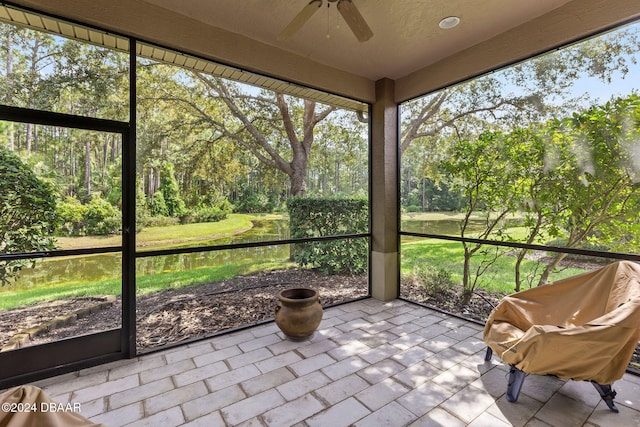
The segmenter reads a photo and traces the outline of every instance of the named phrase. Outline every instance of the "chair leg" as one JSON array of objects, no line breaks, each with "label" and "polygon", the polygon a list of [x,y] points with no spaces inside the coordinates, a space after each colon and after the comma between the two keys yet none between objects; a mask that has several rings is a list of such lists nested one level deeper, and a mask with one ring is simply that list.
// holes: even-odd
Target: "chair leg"
[{"label": "chair leg", "polygon": [[487,347],[487,350],[485,356],[485,362],[491,361],[492,356],[493,354],[493,350],[489,347]]},{"label": "chair leg", "polygon": [[526,376],[526,373],[518,369],[513,366],[511,366],[509,374],[508,388],[507,389],[506,397],[509,402],[516,402],[518,398],[523,384]]},{"label": "chair leg", "polygon": [[605,402],[611,411],[617,413],[619,412],[618,408],[615,406],[614,399],[617,393],[612,389],[611,385],[603,385],[593,381],[591,382],[599,393],[601,397]]}]

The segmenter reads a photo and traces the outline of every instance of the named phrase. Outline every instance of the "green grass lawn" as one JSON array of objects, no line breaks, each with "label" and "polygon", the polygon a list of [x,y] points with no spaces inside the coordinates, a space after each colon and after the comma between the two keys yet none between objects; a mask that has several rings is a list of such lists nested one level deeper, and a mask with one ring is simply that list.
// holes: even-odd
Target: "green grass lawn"
[{"label": "green grass lawn", "polygon": [[[202,268],[180,272],[171,272],[148,275],[138,276],[136,281],[137,295],[145,294],[171,288],[179,288],[204,284],[225,280],[243,274],[247,274],[258,271],[265,271],[293,267],[294,264],[286,261],[278,262],[264,262],[258,263],[246,260],[241,262],[219,266]],[[113,279],[86,283],[75,283],[46,287],[40,287],[14,291],[8,290],[1,293],[0,304],[0,310],[6,310],[46,301],[51,301],[65,298],[87,296],[122,295],[122,285],[120,279]]]},{"label": "green grass lawn", "polygon": [[[226,219],[219,222],[168,226],[148,228],[137,234],[137,246],[142,249],[164,249],[199,244],[245,232],[252,228],[252,220],[269,219],[282,219],[283,215],[258,215],[232,214]],[[220,266],[203,267],[179,272],[166,272],[137,276],[137,294],[153,292],[168,288],[176,288],[214,282],[255,271],[290,267],[292,264],[284,260],[280,262],[267,262],[248,259],[238,259],[231,263]],[[76,296],[101,295],[121,295],[121,279],[98,280],[90,281],[79,279],[75,282],[15,290],[8,287],[0,290],[0,311],[40,302]],[[416,266],[427,264],[448,270],[454,283],[462,283],[463,248],[461,243],[432,239],[420,239],[410,238],[402,243],[401,274],[410,274]],[[513,256],[502,255],[482,278],[479,286],[489,291],[511,293],[514,289],[514,272],[515,260]],[[107,237],[87,236],[89,237],[59,238],[60,247],[66,249],[119,245],[121,236]],[[412,219],[431,220],[458,218],[455,214],[442,213],[414,214]],[[525,261],[521,267],[524,276],[537,270],[538,277],[544,267],[535,262]],[[551,276],[550,281],[584,272],[578,269],[566,269]],[[513,228],[509,230],[514,237],[522,239],[523,229]],[[472,267],[476,266],[479,257],[474,257]]]},{"label": "green grass lawn", "polygon": [[[464,253],[462,243],[433,239],[405,241],[401,247],[401,274],[410,274],[416,266],[425,264],[448,270],[451,274],[452,281],[462,284]],[[513,293],[515,286],[515,266],[516,260],[514,256],[502,255],[496,261],[481,278],[480,287],[492,292]],[[544,266],[537,262],[524,260],[521,269],[523,276],[537,272],[536,278],[541,274]],[[550,275],[550,281],[554,281],[585,272],[585,270],[573,268],[568,268]],[[471,267],[476,269],[479,257],[473,257]],[[534,285],[538,284],[536,279]]]},{"label": "green grass lawn", "polygon": [[[218,222],[177,225],[147,228],[137,234],[137,246],[142,249],[166,249],[212,242],[218,239],[243,233],[251,229],[253,219],[282,219],[282,215],[263,215],[231,214],[227,219]],[[180,272],[166,272],[137,276],[137,294],[153,292],[168,288],[176,288],[214,282],[259,270],[265,270],[290,267],[292,264],[287,261],[277,262],[269,262],[243,259],[233,263],[217,266],[198,268]],[[120,278],[95,281],[84,281],[74,280],[49,286],[29,287],[25,289],[13,289],[9,286],[0,289],[0,311],[41,302],[79,296],[102,295],[120,295],[122,291]],[[121,236],[84,236],[80,237],[58,238],[58,244],[61,249],[72,249],[121,245]]]},{"label": "green grass lawn", "polygon": [[[145,249],[164,249],[189,245],[198,242],[213,240],[242,233],[252,228],[252,220],[262,218],[258,215],[236,214],[230,214],[226,219],[218,222],[201,223],[153,227],[148,227],[136,234],[136,246]],[[56,238],[58,249],[74,249],[98,247],[119,246],[123,240],[121,235],[113,236],[93,236],[71,237],[60,237]]]}]

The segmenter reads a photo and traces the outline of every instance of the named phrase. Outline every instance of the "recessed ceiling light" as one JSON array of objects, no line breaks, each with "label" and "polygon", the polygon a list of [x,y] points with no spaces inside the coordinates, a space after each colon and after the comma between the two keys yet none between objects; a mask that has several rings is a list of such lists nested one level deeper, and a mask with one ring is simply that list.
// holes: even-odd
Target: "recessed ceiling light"
[{"label": "recessed ceiling light", "polygon": [[456,16],[448,16],[450,17],[443,18],[439,23],[439,27],[443,29],[450,29],[456,27],[460,22],[460,18]]}]

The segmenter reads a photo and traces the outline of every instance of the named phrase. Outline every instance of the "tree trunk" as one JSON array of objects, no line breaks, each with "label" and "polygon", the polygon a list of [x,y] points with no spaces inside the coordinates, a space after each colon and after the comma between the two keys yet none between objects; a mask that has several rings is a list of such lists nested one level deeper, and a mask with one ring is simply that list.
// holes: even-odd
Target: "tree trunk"
[{"label": "tree trunk", "polygon": [[469,304],[471,297],[473,293],[473,289],[471,289],[469,284],[470,280],[470,264],[471,254],[465,246],[463,265],[463,286],[462,305],[465,306]]},{"label": "tree trunk", "polygon": [[538,285],[539,286],[546,284],[549,276],[557,266],[567,255],[566,253],[558,253],[555,259],[546,267],[541,276]]},{"label": "tree trunk", "polygon": [[35,125],[33,131],[33,151],[37,153],[39,149],[38,146],[39,139],[38,136],[39,135],[38,130],[38,125]]},{"label": "tree trunk", "polygon": [[86,191],[87,195],[90,199],[91,193],[91,149],[90,151],[91,145],[88,139],[85,143],[85,165],[84,184]]},{"label": "tree trunk", "polygon": [[306,167],[304,170],[296,169],[289,175],[291,183],[290,195],[294,197],[305,197],[307,192],[306,173]]},{"label": "tree trunk", "polygon": [[[6,56],[5,60],[6,76],[6,82],[7,90],[5,94],[5,101],[7,105],[11,105],[11,99],[12,95],[11,91],[12,85],[13,63],[13,59],[11,39],[11,32],[6,34],[5,42]],[[9,149],[14,152],[15,148],[15,132],[13,122],[9,122],[7,129],[9,144]]]},{"label": "tree trunk", "polygon": [[32,124],[27,122],[26,126],[25,143],[25,149],[28,153],[31,152],[31,134]]},{"label": "tree trunk", "polygon": [[515,281],[516,285],[514,290],[518,293],[521,289],[521,272],[520,267],[523,260],[526,254],[526,250],[523,250],[519,252],[518,251],[517,255],[515,267]]},{"label": "tree trunk", "polygon": [[[521,264],[525,257],[528,249],[521,249],[517,254],[517,260],[515,266],[515,282],[516,284],[515,291],[518,292],[521,290],[521,272],[520,270]],[[539,234],[542,227],[543,219],[543,215],[538,208],[537,213],[536,223],[531,231],[526,242],[525,243],[529,245],[533,243],[535,239]]]}]

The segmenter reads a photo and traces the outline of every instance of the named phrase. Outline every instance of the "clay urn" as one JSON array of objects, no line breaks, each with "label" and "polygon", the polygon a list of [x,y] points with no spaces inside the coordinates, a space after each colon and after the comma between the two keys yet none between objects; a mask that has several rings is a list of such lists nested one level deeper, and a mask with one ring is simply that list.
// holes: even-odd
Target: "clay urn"
[{"label": "clay urn", "polygon": [[275,321],[277,325],[281,330],[290,340],[301,341],[312,336],[322,320],[323,310],[319,300],[319,296],[317,291],[313,289],[300,287],[302,288],[290,288],[283,290],[278,293],[278,304],[275,308]]}]

